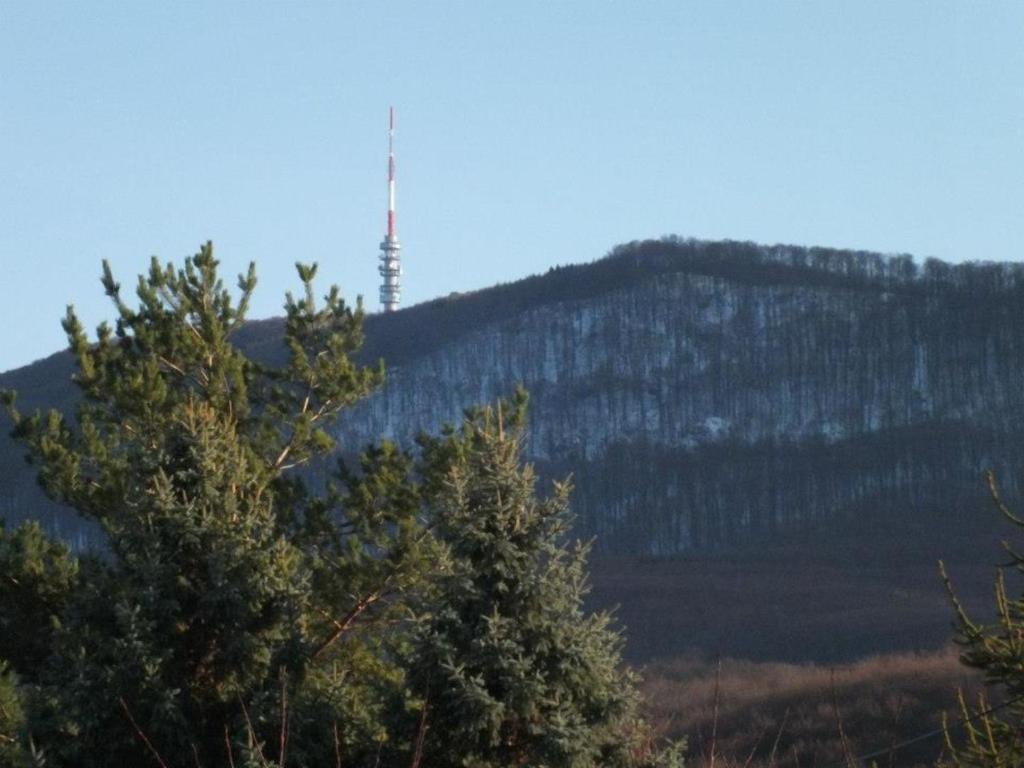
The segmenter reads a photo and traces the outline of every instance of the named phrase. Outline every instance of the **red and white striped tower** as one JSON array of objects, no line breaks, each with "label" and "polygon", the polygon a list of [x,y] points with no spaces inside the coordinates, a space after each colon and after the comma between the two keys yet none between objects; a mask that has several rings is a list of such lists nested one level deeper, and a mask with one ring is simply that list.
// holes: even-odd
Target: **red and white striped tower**
[{"label": "red and white striped tower", "polygon": [[400,246],[395,225],[395,163],[393,143],[394,135],[394,108],[390,107],[389,114],[388,144],[389,148],[388,165],[388,206],[386,235],[380,246],[380,261],[379,272],[382,278],[380,289],[380,301],[384,311],[393,311],[398,308],[401,296],[400,279],[402,272],[400,262]]}]

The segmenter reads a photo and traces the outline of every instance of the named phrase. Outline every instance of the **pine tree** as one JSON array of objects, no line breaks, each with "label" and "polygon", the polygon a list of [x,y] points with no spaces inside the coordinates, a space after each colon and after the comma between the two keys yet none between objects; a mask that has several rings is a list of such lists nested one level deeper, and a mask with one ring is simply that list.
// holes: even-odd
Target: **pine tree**
[{"label": "pine tree", "polygon": [[16,676],[1,659],[0,662],[0,768],[26,768],[30,765],[24,744],[25,738],[24,730],[25,718],[21,696]]},{"label": "pine tree", "polygon": [[341,464],[337,477],[321,485],[307,469],[335,449],[331,433],[342,411],[380,385],[384,371],[356,366],[351,357],[362,342],[362,310],[347,306],[333,288],[319,306],[312,287],[316,267],[297,266],[305,294],[285,297],[287,362],[277,368],[251,359],[232,343],[256,284],[253,267],[240,280],[237,300],[221,284],[210,244],[179,268],[154,261],[137,286],[138,305],[129,306],[106,264],[102,282],[117,312],[115,326],[101,325],[91,341],[70,307],[64,325],[76,362],[82,403],[75,414],[20,414],[10,392],[2,398],[47,492],[101,527],[104,549],[76,557],[31,525],[0,535],[0,628],[16,631],[0,638],[0,653],[19,675],[0,670],[0,702],[11,712],[0,723],[11,760],[51,766],[164,765],[298,766],[321,765],[508,766],[630,766],[670,764],[675,753],[657,756],[638,713],[635,680],[619,660],[622,642],[608,615],[584,612],[587,546],[569,546],[568,484],[559,484],[546,500],[536,498],[532,470],[519,463],[526,399],[521,391],[511,404],[471,412],[460,430],[423,441],[417,458],[386,442],[366,448],[354,469]]},{"label": "pine tree", "polygon": [[78,580],[79,563],[62,542],[51,541],[37,522],[25,522],[8,534],[0,520],[0,607],[0,655],[23,679],[32,681],[47,659],[71,594]]},{"label": "pine tree", "polygon": [[[960,658],[964,665],[982,672],[988,693],[980,696],[976,707],[969,706],[960,694],[960,718],[964,724],[964,739],[958,744],[947,727],[947,744],[950,764],[967,768],[1010,768],[1024,764],[1024,623],[1024,595],[1012,596],[1008,592],[1004,570],[1024,575],[1024,556],[1008,543],[1003,543],[1010,561],[1000,568],[995,582],[996,620],[991,623],[980,623],[972,620],[956,597],[943,565],[942,572],[956,612],[957,642],[962,648]],[[988,486],[995,505],[1007,520],[1016,527],[1024,528],[1024,521],[1007,507],[999,493],[994,476],[991,472],[987,474]]]},{"label": "pine tree", "polygon": [[237,300],[222,284],[209,243],[180,268],[156,262],[137,283],[138,306],[130,306],[105,263],[102,283],[116,310],[116,325],[103,324],[90,341],[71,307],[64,321],[83,399],[77,414],[19,414],[11,394],[4,397],[18,437],[27,445],[45,491],[103,528],[106,550],[61,578],[56,622],[0,597],[0,621],[38,621],[43,645],[2,651],[28,663],[36,688],[27,725],[48,751],[49,765],[205,765],[324,765],[344,748],[355,766],[362,751],[388,742],[388,714],[402,698],[400,670],[388,659],[388,634],[360,629],[401,609],[399,597],[420,577],[425,537],[414,492],[403,479],[408,459],[387,445],[365,455],[362,475],[319,492],[299,470],[334,449],[330,430],[343,409],[369,394],[382,380],[383,370],[360,367],[350,357],[362,342],[362,306],[349,307],[333,287],[319,306],[312,287],[316,266],[297,265],[305,294],[285,297],[287,363],[273,368],[246,357],[232,342],[256,284],[255,269],[240,277]]},{"label": "pine tree", "polygon": [[569,534],[568,483],[556,484],[550,498],[537,499],[533,471],[520,460],[526,398],[521,390],[512,402],[470,413],[459,431],[442,440],[426,441],[426,483],[439,536],[447,548],[446,571],[422,628],[411,664],[410,681],[422,700],[418,750],[423,765],[491,767],[542,766],[574,768],[639,764],[646,756],[643,726],[636,714],[637,696],[633,676],[621,667],[621,640],[607,613],[587,614],[581,605],[587,589],[586,562],[587,546],[564,543]]}]

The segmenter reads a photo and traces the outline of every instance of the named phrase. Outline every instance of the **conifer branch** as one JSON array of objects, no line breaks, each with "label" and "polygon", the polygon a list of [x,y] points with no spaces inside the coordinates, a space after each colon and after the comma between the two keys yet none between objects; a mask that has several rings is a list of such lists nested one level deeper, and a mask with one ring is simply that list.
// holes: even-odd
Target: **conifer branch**
[{"label": "conifer branch", "polygon": [[161,355],[158,358],[161,364],[172,371],[176,373],[185,379],[187,376],[186,372],[179,366],[173,363],[165,357]]},{"label": "conifer branch", "polygon": [[994,472],[989,470],[984,474],[990,495],[994,503],[1002,514],[1009,520],[1016,525],[1024,527],[1024,520],[1013,513],[1003,501],[997,485]]},{"label": "conifer branch", "polygon": [[310,656],[311,660],[316,660],[342,636],[365,610],[380,599],[384,588],[381,589],[359,600],[353,608],[340,620],[334,622],[336,628],[313,652]]}]

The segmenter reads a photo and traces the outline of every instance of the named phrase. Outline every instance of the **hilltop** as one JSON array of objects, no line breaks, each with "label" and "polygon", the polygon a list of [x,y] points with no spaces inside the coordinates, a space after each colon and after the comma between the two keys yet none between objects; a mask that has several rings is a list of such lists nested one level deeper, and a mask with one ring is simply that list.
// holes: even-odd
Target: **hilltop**
[{"label": "hilltop", "polygon": [[[384,435],[409,445],[416,433],[457,419],[463,408],[507,393],[521,381],[533,396],[527,451],[544,479],[574,475],[578,534],[596,537],[595,601],[622,604],[637,658],[672,654],[688,643],[707,649],[774,658],[850,658],[864,652],[938,645],[945,640],[949,619],[933,564],[939,555],[962,564],[968,595],[982,589],[1000,524],[987,502],[980,471],[996,469],[1011,500],[1018,496],[1017,472],[1024,462],[1024,392],[1017,383],[1024,366],[1024,330],[1019,311],[1024,294],[1024,269],[1018,264],[978,263],[956,265],[858,251],[671,239],[624,244],[593,263],[553,268],[546,274],[367,318],[363,360],[385,359],[389,373],[385,389],[350,413],[338,435],[344,452]],[[0,509],[9,521],[36,516],[73,541],[91,535],[73,516],[42,499],[16,449],[6,437],[0,443]],[[16,388],[25,407],[72,404],[71,361],[62,353],[0,376],[0,387]],[[271,361],[282,356],[280,319],[250,322],[236,340],[258,358]],[[849,608],[861,610],[861,628],[829,619],[827,585],[841,587]],[[730,616],[747,616],[754,633],[729,633]],[[798,630],[773,627],[772,617],[794,611]],[[687,634],[688,616],[703,615],[702,632]],[[811,595],[800,589],[810,573],[822,590]],[[899,624],[899,637],[883,628]]]}]

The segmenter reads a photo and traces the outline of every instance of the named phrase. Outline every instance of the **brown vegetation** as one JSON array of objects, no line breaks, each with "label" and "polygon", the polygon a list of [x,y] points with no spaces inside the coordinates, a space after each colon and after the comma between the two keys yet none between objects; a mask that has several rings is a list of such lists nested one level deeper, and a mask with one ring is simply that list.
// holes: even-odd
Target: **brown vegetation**
[{"label": "brown vegetation", "polygon": [[[878,768],[932,765],[943,749],[942,712],[957,715],[956,690],[962,686],[970,697],[978,688],[978,678],[959,663],[951,641],[953,613],[936,566],[940,547],[921,547],[922,537],[878,537],[873,543],[864,535],[837,541],[794,541],[788,546],[659,560],[601,557],[593,559],[593,604],[618,607],[617,616],[626,627],[627,656],[642,668],[648,715],[665,737],[689,739],[690,765],[710,768],[713,751],[715,768],[848,768],[848,756],[874,755]],[[991,612],[991,543],[982,532],[966,538],[948,566],[958,591],[979,614]],[[889,753],[891,747],[923,734],[931,736]],[[910,543],[922,548],[917,551],[894,551]],[[716,681],[715,657],[724,657]]]},{"label": "brown vegetation", "polygon": [[[943,749],[941,733],[943,711],[955,714],[957,688],[973,691],[978,685],[977,677],[960,665],[953,649],[925,654],[902,653],[874,657],[835,668],[820,665],[722,660],[720,667],[704,658],[689,656],[655,663],[645,668],[643,690],[651,720],[658,724],[664,736],[689,739],[691,763],[699,766],[740,767],[847,766],[852,756],[875,755],[878,767],[932,765]],[[904,747],[898,746],[923,734],[934,734]]]}]

